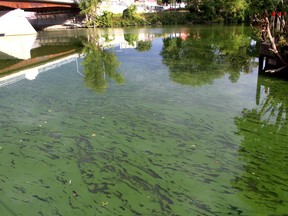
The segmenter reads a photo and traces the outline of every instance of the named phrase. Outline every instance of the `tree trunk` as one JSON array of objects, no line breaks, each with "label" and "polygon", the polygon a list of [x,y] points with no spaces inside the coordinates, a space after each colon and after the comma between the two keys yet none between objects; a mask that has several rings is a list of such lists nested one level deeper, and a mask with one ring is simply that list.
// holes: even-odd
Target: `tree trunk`
[{"label": "tree trunk", "polygon": [[271,34],[271,32],[269,26],[269,21],[267,17],[266,16],[267,27],[268,25],[267,31],[268,37],[270,41],[271,45],[271,50],[275,55],[281,62],[284,66],[287,66],[287,63],[282,57],[279,53],[275,43],[274,39]]}]

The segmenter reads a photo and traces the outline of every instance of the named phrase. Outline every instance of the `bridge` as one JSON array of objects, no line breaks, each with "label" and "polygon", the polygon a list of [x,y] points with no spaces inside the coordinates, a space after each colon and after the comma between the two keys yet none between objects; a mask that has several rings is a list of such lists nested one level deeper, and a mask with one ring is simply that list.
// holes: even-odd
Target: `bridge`
[{"label": "bridge", "polygon": [[75,0],[23,0],[1,0],[0,3],[0,10],[9,10],[18,9],[16,8],[22,9],[25,11],[31,11],[35,12],[53,10],[57,10],[74,9],[79,10],[79,1]]},{"label": "bridge", "polygon": [[[60,26],[68,22],[71,24],[79,23],[83,20],[83,16],[78,15],[80,11],[79,6],[79,0],[0,0],[0,36],[7,35],[13,35],[30,34],[34,32],[31,29],[31,25],[33,28],[35,34],[35,30],[40,30],[45,28],[51,26],[59,25]],[[19,25],[23,23],[23,26]],[[25,18],[28,22],[24,20]],[[20,9],[22,12],[21,14]]]}]

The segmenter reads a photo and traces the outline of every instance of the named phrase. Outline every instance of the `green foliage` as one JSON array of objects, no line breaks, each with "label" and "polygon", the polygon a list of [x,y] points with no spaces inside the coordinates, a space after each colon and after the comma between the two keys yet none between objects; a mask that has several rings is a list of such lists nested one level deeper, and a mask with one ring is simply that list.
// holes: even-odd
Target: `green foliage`
[{"label": "green foliage", "polygon": [[214,80],[228,74],[231,82],[236,82],[240,76],[240,72],[244,72],[249,73],[251,70],[251,58],[247,51],[250,47],[250,43],[251,39],[244,34],[246,33],[237,31],[231,27],[223,30],[220,32],[216,29],[214,29],[210,32],[205,32],[200,34],[196,32],[189,32],[190,36],[181,38],[182,37],[171,37],[163,39],[163,43],[164,45],[161,54],[163,58],[163,62],[167,65],[170,71],[170,78],[174,81],[186,85],[199,86],[213,83]]},{"label": "green foliage", "polygon": [[124,38],[126,42],[127,41],[129,45],[134,45],[134,43],[136,43],[138,39],[138,35],[136,34],[124,34]]},{"label": "green foliage", "polygon": [[122,17],[125,19],[132,19],[136,17],[137,15],[137,6],[133,4],[131,5],[126,9],[123,11],[123,13]]},{"label": "green foliage", "polygon": [[252,14],[263,14],[265,10],[266,11],[269,13],[277,10],[277,8],[281,2],[280,0],[256,0],[258,1],[250,0],[246,0],[247,4],[248,4],[248,8],[247,12],[251,15]]},{"label": "green foliage", "polygon": [[142,26],[147,25],[147,23],[144,17],[137,13],[137,6],[132,4],[128,8],[123,11],[121,25],[124,26]]},{"label": "green foliage", "polygon": [[85,55],[83,63],[84,71],[84,81],[86,86],[91,89],[95,91],[100,93],[105,92],[108,86],[109,79],[114,81],[118,84],[124,84],[124,78],[122,74],[116,71],[120,65],[120,62],[118,61],[117,56],[113,53],[108,51],[97,45],[96,40],[93,40],[85,44],[85,48],[83,50],[83,54]]},{"label": "green foliage", "polygon": [[89,28],[92,25],[94,25],[98,4],[101,2],[98,0],[81,0],[79,3],[79,7],[81,11],[81,14],[85,14],[86,18],[86,24]]},{"label": "green foliage", "polygon": [[152,42],[150,41],[138,41],[137,44],[136,50],[140,52],[144,52],[150,50],[152,46]]},{"label": "green foliage", "polygon": [[191,16],[191,14],[187,11],[177,12],[179,11],[167,11],[158,13],[153,13],[145,14],[144,16],[148,23],[152,24],[153,25],[164,25],[183,24],[187,24],[187,23],[192,21]]},{"label": "green foliage", "polygon": [[[270,28],[272,36],[274,39],[275,43],[277,47],[277,51],[278,51],[282,59],[286,62],[288,62],[288,41],[287,23],[287,19],[288,18],[284,17],[284,23],[286,20],[286,22],[285,26],[281,26],[281,30],[275,27],[274,29]],[[268,10],[266,11],[269,12],[264,15],[269,17],[271,11],[278,12],[287,12],[287,1],[273,1],[271,0],[266,3],[271,5],[271,7],[269,11]],[[256,26],[255,31],[259,33],[257,34],[260,35],[262,30]],[[265,40],[269,43],[270,43],[270,39],[266,36]],[[262,17],[263,15],[261,17],[260,13],[257,17],[258,17],[258,19]],[[272,24],[271,20],[270,19],[270,24]],[[260,38],[260,37],[261,36],[257,37]]]},{"label": "green foliage", "polygon": [[108,11],[104,11],[102,15],[101,16],[97,16],[95,20],[96,20],[96,26],[99,27],[113,27],[113,13]]},{"label": "green foliage", "polygon": [[224,20],[229,23],[234,22],[243,22],[245,19],[245,13],[248,6],[248,5],[246,2],[246,0],[229,0],[224,2],[222,6],[222,12],[221,14]]},{"label": "green foliage", "polygon": [[231,23],[232,22],[241,22],[245,21],[246,15],[247,10],[249,5],[246,0],[205,0],[201,1],[195,0],[188,0],[188,7],[190,11],[190,12],[194,14],[196,20],[200,21],[215,22],[222,21]]},{"label": "green foliage", "polygon": [[279,51],[281,55],[284,60],[288,61],[288,36],[284,34],[280,34],[280,32],[278,36],[277,34],[276,36],[278,43],[277,42],[278,50]]},{"label": "green foliage", "polygon": [[265,10],[269,13],[277,9],[280,10],[287,10],[288,4],[282,5],[280,0],[261,0],[257,1],[249,0],[187,0],[187,10],[183,11],[165,11],[157,13],[142,14],[138,14],[136,5],[131,5],[123,11],[122,15],[114,15],[108,12],[104,12],[101,16],[95,16],[99,0],[84,0],[80,2],[81,12],[87,16],[87,26],[110,27],[135,26],[158,25],[185,24],[191,22],[215,22],[238,23],[247,21],[251,21],[255,14],[263,14]]}]

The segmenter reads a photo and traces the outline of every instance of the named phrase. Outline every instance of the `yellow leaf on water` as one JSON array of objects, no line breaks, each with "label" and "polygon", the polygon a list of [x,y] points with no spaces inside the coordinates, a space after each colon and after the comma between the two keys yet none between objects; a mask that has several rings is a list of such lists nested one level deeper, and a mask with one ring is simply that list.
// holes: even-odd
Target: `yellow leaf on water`
[{"label": "yellow leaf on water", "polygon": [[102,206],[107,206],[108,204],[108,202],[101,202]]}]

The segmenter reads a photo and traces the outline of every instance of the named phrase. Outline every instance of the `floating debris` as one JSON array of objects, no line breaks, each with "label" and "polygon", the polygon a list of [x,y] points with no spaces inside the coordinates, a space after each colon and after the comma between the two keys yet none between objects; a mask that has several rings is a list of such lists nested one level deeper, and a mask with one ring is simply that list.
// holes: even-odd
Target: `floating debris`
[{"label": "floating debris", "polygon": [[77,192],[76,192],[74,189],[72,193],[73,197],[78,197],[79,196]]},{"label": "floating debris", "polygon": [[108,202],[101,202],[102,206],[107,206],[108,204]]}]

